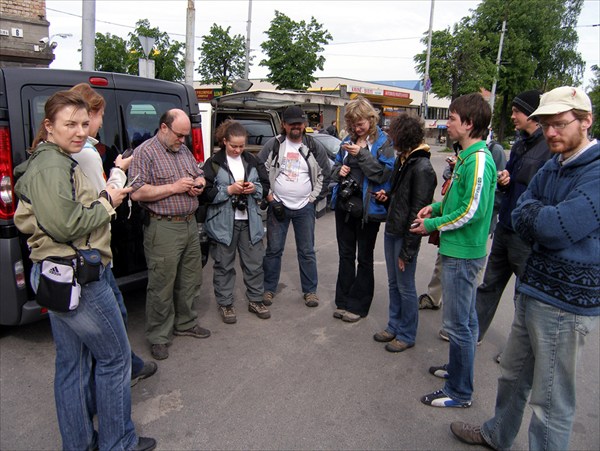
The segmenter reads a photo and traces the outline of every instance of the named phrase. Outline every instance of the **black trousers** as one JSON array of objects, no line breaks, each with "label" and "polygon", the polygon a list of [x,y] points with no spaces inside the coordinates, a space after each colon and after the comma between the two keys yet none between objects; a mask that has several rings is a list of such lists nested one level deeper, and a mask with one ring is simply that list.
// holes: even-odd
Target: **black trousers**
[{"label": "black trousers", "polygon": [[363,223],[361,219],[350,217],[346,212],[335,209],[336,229],[339,257],[339,266],[336,286],[335,301],[337,307],[359,315],[363,317],[367,316],[372,302],[374,290],[374,249],[381,222],[375,222]]}]

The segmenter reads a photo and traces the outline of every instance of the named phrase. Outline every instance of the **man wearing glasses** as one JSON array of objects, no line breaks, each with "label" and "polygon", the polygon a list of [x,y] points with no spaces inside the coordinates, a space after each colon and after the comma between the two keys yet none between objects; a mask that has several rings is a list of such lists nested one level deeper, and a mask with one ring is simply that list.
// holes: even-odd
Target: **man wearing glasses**
[{"label": "man wearing glasses", "polygon": [[167,358],[171,334],[199,338],[209,337],[211,332],[196,323],[197,314],[193,308],[194,299],[198,295],[202,279],[201,252],[195,215],[198,205],[198,196],[202,193],[205,183],[203,171],[199,168],[192,154],[184,143],[191,130],[191,124],[186,112],[173,108],[160,117],[158,133],[135,149],[129,172],[130,180],[136,179],[130,199],[138,202],[147,213],[144,225],[144,248],[148,270],[148,284],[146,302],[146,336],[151,345],[152,356],[158,360]]},{"label": "man wearing glasses", "polygon": [[576,407],[575,386],[577,364],[587,337],[597,325],[600,312],[600,185],[600,147],[596,140],[590,141],[588,132],[592,125],[591,100],[580,88],[560,87],[542,95],[539,107],[529,116],[538,120],[553,156],[535,175],[512,213],[513,228],[524,240],[532,244],[532,252],[517,286],[518,294],[515,305],[515,317],[507,345],[500,363],[501,367],[494,417],[480,427],[459,422],[452,423],[450,429],[458,439],[466,443],[490,446],[495,449],[510,449],[519,430],[528,397],[533,412],[529,427],[529,449],[568,449]]}]

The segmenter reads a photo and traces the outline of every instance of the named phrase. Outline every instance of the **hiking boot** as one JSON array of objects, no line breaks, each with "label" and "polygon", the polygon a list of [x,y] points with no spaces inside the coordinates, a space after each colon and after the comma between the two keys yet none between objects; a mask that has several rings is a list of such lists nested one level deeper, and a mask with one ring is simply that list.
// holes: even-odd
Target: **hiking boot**
[{"label": "hiking boot", "polygon": [[344,314],[346,313],[346,311],[345,309],[337,308],[336,309],[333,314],[333,317],[337,319],[342,319]]},{"label": "hiking boot", "polygon": [[237,319],[235,309],[232,305],[229,305],[225,306],[219,306],[218,309],[224,323],[229,324],[233,324],[237,322]]},{"label": "hiking boot", "polygon": [[168,348],[166,344],[152,344],[151,347],[151,354],[154,359],[158,360],[162,360],[167,359],[169,355],[168,350]]},{"label": "hiking boot", "polygon": [[378,342],[390,342],[395,339],[395,335],[391,333],[386,330],[383,330],[385,331],[375,333],[373,336],[373,339]]},{"label": "hiking boot", "polygon": [[419,303],[419,309],[426,309],[439,310],[441,307],[441,301],[440,303],[436,305],[431,297],[427,294],[421,294],[418,299]]},{"label": "hiking boot", "polygon": [[268,309],[262,302],[249,302],[248,309],[249,312],[256,314],[257,317],[263,319],[267,319],[271,317],[270,311]]},{"label": "hiking boot", "polygon": [[130,386],[132,387],[136,385],[139,381],[150,377],[156,373],[157,369],[157,364],[153,361],[145,361],[141,371],[135,375],[132,375]]},{"label": "hiking boot", "polygon": [[451,431],[457,439],[464,443],[471,445],[482,445],[486,447],[490,448],[490,445],[486,442],[481,433],[481,427],[478,425],[473,425],[467,424],[463,422],[458,421],[456,422],[452,422],[450,426]]},{"label": "hiking boot", "polygon": [[175,329],[173,332],[174,335],[179,336],[190,336],[196,338],[208,338],[212,333],[207,329],[205,329],[196,324],[196,325],[191,328],[182,331]]},{"label": "hiking boot", "polygon": [[409,344],[405,342],[395,339],[386,344],[385,348],[388,352],[399,353],[397,352],[402,352],[410,348],[414,347],[414,344]]},{"label": "hiking boot", "polygon": [[446,364],[445,364],[441,366],[433,366],[429,368],[429,373],[435,376],[443,379],[447,379],[449,378]]},{"label": "hiking boot", "polygon": [[357,314],[352,313],[352,312],[347,311],[343,314],[342,319],[343,321],[348,322],[354,323],[360,320],[361,318],[361,316]]},{"label": "hiking boot", "polygon": [[442,391],[444,390],[439,390],[432,393],[426,395],[421,398],[421,402],[426,405],[434,407],[443,407],[462,408],[466,408],[470,407],[472,403],[471,401],[463,402],[456,401],[451,398]]},{"label": "hiking boot", "polygon": [[318,305],[319,298],[317,297],[316,293],[305,293],[304,296],[305,305],[308,307],[317,307]]},{"label": "hiking boot", "polygon": [[449,342],[449,338],[447,333],[443,328],[439,330],[439,336],[442,340],[447,341]]},{"label": "hiking boot", "polygon": [[269,306],[272,305],[272,302],[275,295],[274,293],[269,291],[265,291],[263,294],[262,301],[265,306]]}]

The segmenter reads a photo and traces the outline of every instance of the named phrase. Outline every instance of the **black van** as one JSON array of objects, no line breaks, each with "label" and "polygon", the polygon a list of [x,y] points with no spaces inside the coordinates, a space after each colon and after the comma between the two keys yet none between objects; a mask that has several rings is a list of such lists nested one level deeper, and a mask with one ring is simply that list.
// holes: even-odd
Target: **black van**
[{"label": "black van", "polygon": [[[113,167],[115,157],[129,148],[133,148],[154,135],[157,129],[160,116],[168,109],[179,108],[188,112],[192,125],[192,131],[187,143],[199,163],[204,161],[201,121],[195,93],[192,87],[185,84],[112,73],[75,71],[18,67],[0,69],[0,325],[16,325],[29,323],[45,317],[48,313],[37,304],[29,283],[31,264],[25,236],[18,231],[13,220],[16,204],[14,192],[13,169],[28,157],[27,149],[31,146],[44,114],[44,105],[50,94],[86,82],[105,98],[106,104],[103,125],[97,137],[100,143],[97,147],[102,156],[106,174]],[[125,202],[118,210],[117,218],[112,224],[113,270],[121,286],[146,279],[146,268],[143,247],[141,216],[137,204],[129,205]]]}]

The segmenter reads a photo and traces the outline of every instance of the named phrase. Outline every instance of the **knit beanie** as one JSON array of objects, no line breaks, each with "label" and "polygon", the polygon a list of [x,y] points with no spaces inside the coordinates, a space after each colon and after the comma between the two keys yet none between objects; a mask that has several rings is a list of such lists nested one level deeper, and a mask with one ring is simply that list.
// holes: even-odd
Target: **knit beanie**
[{"label": "knit beanie", "polygon": [[540,98],[543,93],[538,90],[529,90],[519,94],[513,99],[512,106],[516,108],[527,116],[530,116],[538,107],[540,102]]}]

